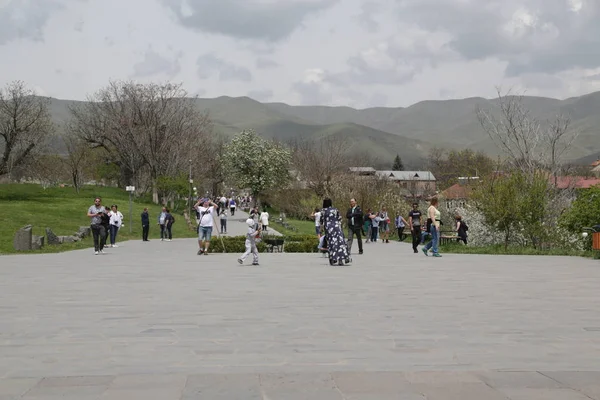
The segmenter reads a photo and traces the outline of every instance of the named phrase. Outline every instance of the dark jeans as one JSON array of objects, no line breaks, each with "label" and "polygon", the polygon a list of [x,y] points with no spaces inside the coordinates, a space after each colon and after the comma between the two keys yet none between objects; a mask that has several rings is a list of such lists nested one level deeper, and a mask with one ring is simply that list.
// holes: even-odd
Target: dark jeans
[{"label": "dark jeans", "polygon": [[117,234],[119,229],[120,228],[115,225],[109,225],[110,237],[110,241],[111,245],[114,245],[116,241]]},{"label": "dark jeans", "polygon": [[92,231],[95,251],[99,251],[103,250],[106,240],[106,238],[107,234],[105,226],[97,224],[98,225],[95,224],[90,226]]},{"label": "dark jeans", "polygon": [[356,235],[359,251],[361,254],[363,251],[363,246],[362,239],[361,234],[362,236],[362,231],[360,226],[349,226],[349,231],[348,252],[350,253],[352,247],[353,239],[354,235]]},{"label": "dark jeans", "polygon": [[149,229],[149,225],[142,225],[143,230],[142,234],[143,238],[143,241],[148,241]]},{"label": "dark jeans", "polygon": [[403,241],[404,239],[404,231],[405,227],[398,227],[397,229],[399,240],[399,241]]},{"label": "dark jeans", "polygon": [[373,242],[377,242],[378,235],[379,229],[379,227],[371,227],[371,241]]},{"label": "dark jeans", "polygon": [[468,239],[466,234],[459,233],[458,236],[460,237],[457,239],[457,243],[460,243],[460,241],[463,241],[465,245],[467,245]]},{"label": "dark jeans", "polygon": [[221,233],[226,233],[227,231],[227,220],[225,219],[221,219],[220,222],[221,229]]},{"label": "dark jeans", "polygon": [[232,217],[235,213],[236,208],[235,207],[231,207],[230,210]]},{"label": "dark jeans", "polygon": [[171,240],[172,238],[172,224],[169,224],[165,225],[165,239],[167,235],[168,233],[168,239]]},{"label": "dark jeans", "polygon": [[421,240],[421,227],[419,226],[413,226],[411,231],[412,237],[412,244],[413,250],[417,251],[417,246],[420,244]]},{"label": "dark jeans", "polygon": [[164,224],[160,224],[160,236],[161,240],[165,238],[166,236],[166,225]]}]

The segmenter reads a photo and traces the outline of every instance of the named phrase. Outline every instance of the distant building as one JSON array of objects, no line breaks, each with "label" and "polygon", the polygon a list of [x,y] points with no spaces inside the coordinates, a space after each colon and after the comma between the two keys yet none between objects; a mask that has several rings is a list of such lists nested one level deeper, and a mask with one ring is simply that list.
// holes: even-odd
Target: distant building
[{"label": "distant building", "polygon": [[370,167],[350,167],[349,169],[350,173],[362,176],[374,176],[376,175],[376,171],[374,168]]},{"label": "distant building", "polygon": [[394,181],[405,193],[407,197],[418,198],[424,198],[436,193],[436,177],[429,171],[376,171],[377,176]]},{"label": "distant building", "polygon": [[559,189],[567,189],[571,188],[578,189],[588,189],[592,187],[600,185],[600,178],[594,178],[579,176],[560,176],[556,177],[550,176],[549,179],[550,183]]},{"label": "distant building", "polygon": [[445,190],[440,195],[441,206],[446,208],[447,212],[452,212],[458,208],[464,208],[471,199],[474,186],[479,181],[479,177],[458,177],[459,182]]}]

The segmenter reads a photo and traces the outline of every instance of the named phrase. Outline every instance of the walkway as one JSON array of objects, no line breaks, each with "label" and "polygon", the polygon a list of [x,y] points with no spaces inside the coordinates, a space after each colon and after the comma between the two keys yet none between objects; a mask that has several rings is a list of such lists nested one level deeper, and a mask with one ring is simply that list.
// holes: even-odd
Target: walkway
[{"label": "walkway", "polygon": [[413,253],[405,244],[368,244],[350,267],[331,267],[317,254],[261,254],[261,267],[238,266],[235,253],[197,256],[195,239],[167,241],[129,242],[103,256],[94,256],[90,250],[59,254],[0,257],[0,399],[128,399],[160,400],[183,399],[408,399],[481,400],[514,399],[600,400],[600,321],[597,314],[600,301],[600,261],[561,257],[488,256],[445,255],[440,260]]}]

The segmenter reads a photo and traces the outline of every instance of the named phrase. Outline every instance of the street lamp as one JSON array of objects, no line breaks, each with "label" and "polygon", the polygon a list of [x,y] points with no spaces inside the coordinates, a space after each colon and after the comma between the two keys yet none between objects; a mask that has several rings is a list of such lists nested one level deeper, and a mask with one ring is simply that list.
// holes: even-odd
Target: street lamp
[{"label": "street lamp", "polygon": [[188,205],[188,215],[191,220],[192,200],[192,187],[193,183],[192,176],[192,161],[190,158],[189,163],[189,186]]}]

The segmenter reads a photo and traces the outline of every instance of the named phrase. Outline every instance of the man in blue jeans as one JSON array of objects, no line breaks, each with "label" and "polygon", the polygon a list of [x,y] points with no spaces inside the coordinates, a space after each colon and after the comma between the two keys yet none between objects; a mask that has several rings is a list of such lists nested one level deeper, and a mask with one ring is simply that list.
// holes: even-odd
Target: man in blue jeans
[{"label": "man in blue jeans", "polygon": [[199,247],[198,256],[203,254],[208,255],[208,251],[212,234],[214,218],[213,214],[217,206],[215,203],[208,199],[201,199],[195,204],[194,208],[198,211],[199,221],[199,234],[198,241]]}]

